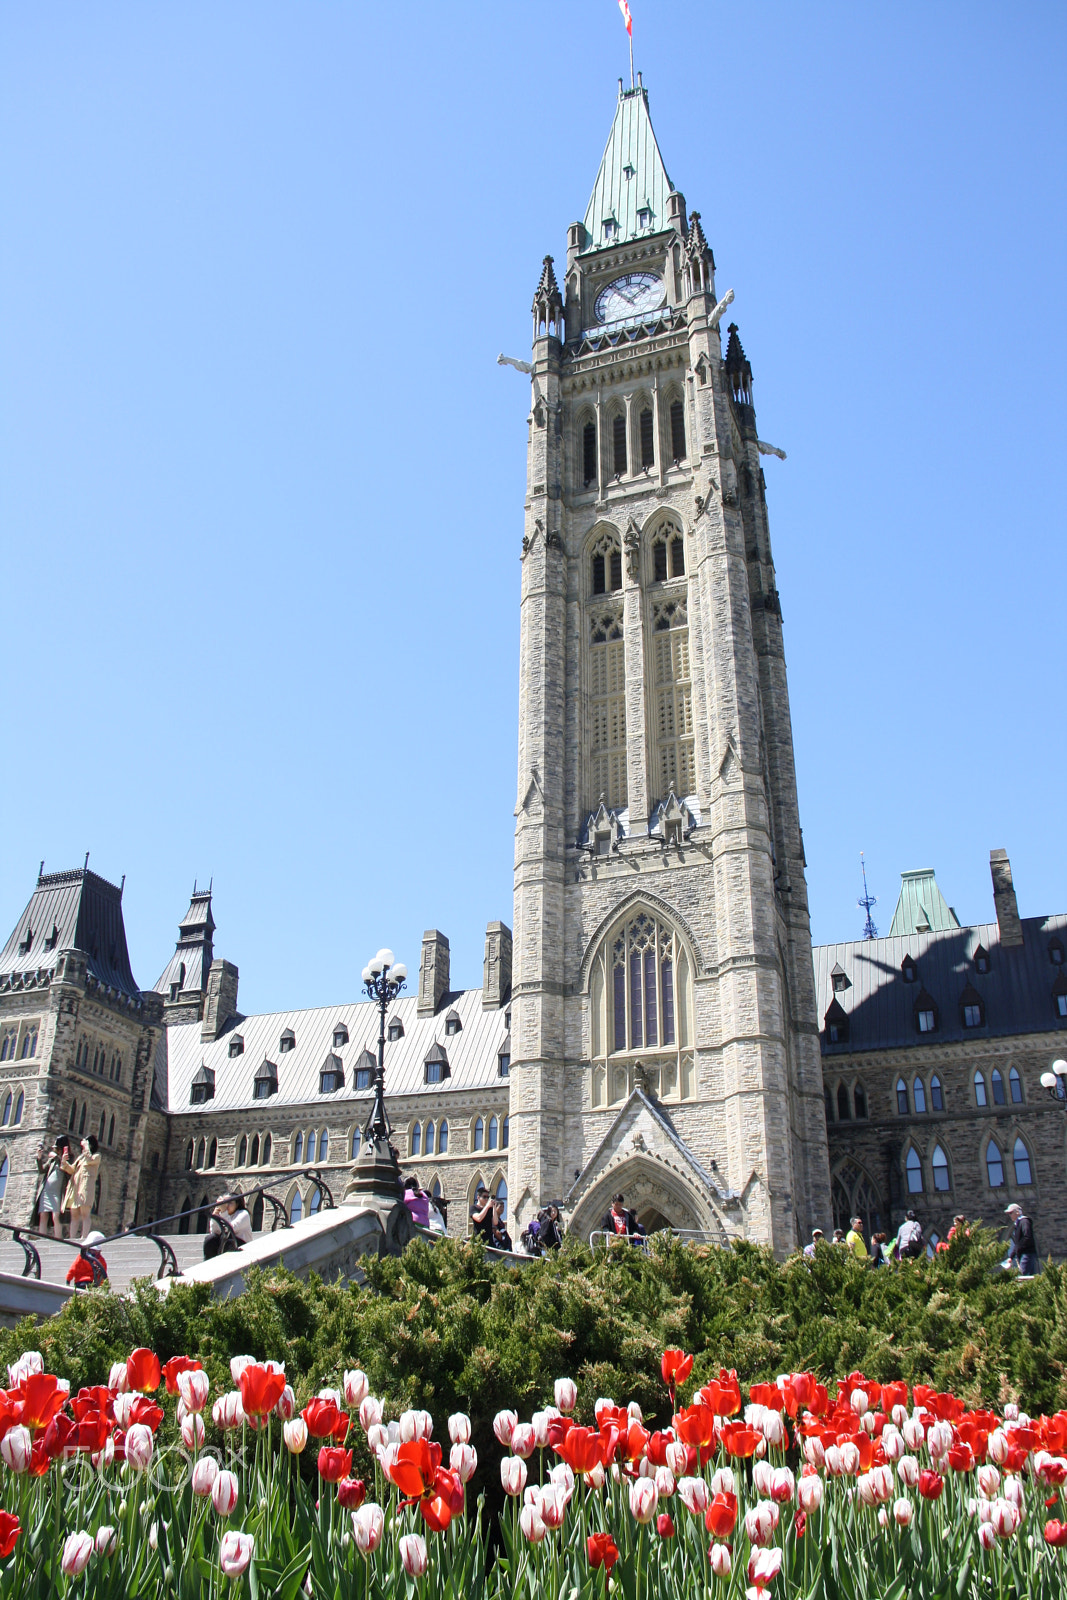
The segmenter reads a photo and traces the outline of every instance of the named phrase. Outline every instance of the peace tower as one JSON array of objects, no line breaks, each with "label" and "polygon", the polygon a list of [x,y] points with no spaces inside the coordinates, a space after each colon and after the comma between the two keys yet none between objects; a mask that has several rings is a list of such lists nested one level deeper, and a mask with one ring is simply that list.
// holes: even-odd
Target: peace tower
[{"label": "peace tower", "polygon": [[596,1230],[616,1189],[647,1223],[762,1241],[785,1253],[830,1213],[826,1124],[779,593],[776,588],[749,365],[734,325],[723,357],[712,252],[696,214],[666,176],[643,89],[620,86],[618,107],[583,222],[571,224],[562,287],[547,256],[533,302],[533,344],[521,592],[520,699],[515,852],[509,1179],[516,1233],[541,1203],[562,1202],[574,1232]]}]

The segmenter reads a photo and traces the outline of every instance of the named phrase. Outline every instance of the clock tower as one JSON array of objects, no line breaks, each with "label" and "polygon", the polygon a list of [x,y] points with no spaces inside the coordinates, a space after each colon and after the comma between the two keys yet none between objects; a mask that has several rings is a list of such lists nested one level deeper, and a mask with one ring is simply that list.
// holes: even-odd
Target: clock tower
[{"label": "clock tower", "polygon": [[614,121],[583,221],[570,225],[562,286],[547,256],[535,294],[521,597],[519,748],[515,852],[509,1188],[516,1228],[549,1201],[559,1203],[572,1230],[595,1231],[618,1190],[650,1230],[665,1224],[725,1242],[741,1235],[786,1252],[830,1219],[828,1158],[809,925],[783,643],[749,364],[733,324],[723,354],[713,255],[700,221],[668,178],[651,123],[646,89],[620,89]]}]

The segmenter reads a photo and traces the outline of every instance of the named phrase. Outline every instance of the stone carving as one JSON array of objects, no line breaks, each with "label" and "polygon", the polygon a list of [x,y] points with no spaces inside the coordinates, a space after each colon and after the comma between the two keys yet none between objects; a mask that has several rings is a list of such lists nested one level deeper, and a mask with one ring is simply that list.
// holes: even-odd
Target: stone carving
[{"label": "stone carving", "polygon": [[640,531],[632,515],[628,521],[623,540],[627,569],[627,575],[632,582],[639,582],[640,572],[640,550],[641,540]]}]

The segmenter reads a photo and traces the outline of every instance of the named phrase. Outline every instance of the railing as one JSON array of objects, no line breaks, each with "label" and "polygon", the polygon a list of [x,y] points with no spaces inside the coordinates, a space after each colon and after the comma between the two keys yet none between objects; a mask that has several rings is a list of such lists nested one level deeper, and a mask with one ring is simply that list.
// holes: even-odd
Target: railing
[{"label": "railing", "polygon": [[652,1236],[617,1234],[612,1231],[596,1230],[589,1234],[589,1245],[591,1250],[595,1250],[599,1244],[605,1247],[613,1243],[626,1243],[633,1247],[642,1248],[647,1254],[652,1238],[665,1234],[684,1243],[693,1244],[722,1244],[722,1237],[719,1233],[706,1230],[690,1230],[669,1228],[658,1230]]},{"label": "railing", "polygon": [[[239,1251],[242,1243],[235,1233],[228,1217],[217,1213],[218,1200],[130,1227],[89,1246],[80,1240],[67,1239],[24,1226],[0,1223],[0,1229],[10,1233],[23,1250],[24,1264],[21,1276],[41,1280],[42,1266],[36,1240],[58,1244],[74,1250],[89,1264],[94,1286],[106,1280],[107,1274],[101,1254],[105,1246],[139,1237],[154,1243],[161,1254],[157,1280],[181,1275],[173,1247],[161,1231],[167,1223],[188,1224],[191,1218],[207,1212],[218,1225],[222,1240],[219,1254]],[[272,1207],[271,1233],[290,1224],[284,1203],[261,1184],[252,1190],[241,1191],[246,1207],[260,1197]],[[319,1197],[318,1210],[336,1209],[336,1203],[329,1186],[318,1169],[306,1169],[285,1176],[287,1183],[293,1176],[311,1181]]]}]

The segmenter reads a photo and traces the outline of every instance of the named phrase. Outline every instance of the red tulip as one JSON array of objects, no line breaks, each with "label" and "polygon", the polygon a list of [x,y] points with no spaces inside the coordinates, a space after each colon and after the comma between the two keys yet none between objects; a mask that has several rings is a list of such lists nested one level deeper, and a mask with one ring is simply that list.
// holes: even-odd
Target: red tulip
[{"label": "red tulip", "polygon": [[179,1374],[185,1371],[196,1370],[202,1370],[201,1362],[183,1355],[171,1357],[162,1367],[162,1375],[168,1393],[174,1396],[177,1392],[177,1379]]},{"label": "red tulip", "polygon": [[440,1445],[427,1438],[403,1442],[398,1449],[396,1459],[388,1470],[388,1474],[404,1496],[409,1497],[412,1503],[433,1492],[436,1473],[442,1462],[442,1450]]},{"label": "red tulip", "polygon": [[794,1515],[794,1533],[797,1538],[802,1538],[806,1532],[807,1513],[801,1510],[797,1510]]},{"label": "red tulip", "polygon": [[435,1472],[434,1491],[420,1499],[419,1507],[424,1523],[433,1532],[444,1532],[453,1517],[462,1513],[464,1508],[464,1490],[458,1474],[439,1467]]},{"label": "red tulip", "polygon": [[359,1509],[365,1499],[366,1489],[363,1481],[355,1478],[345,1477],[338,1482],[337,1489],[337,1495],[338,1503],[345,1509],[353,1511]]},{"label": "red tulip", "polygon": [[661,1362],[661,1371],[663,1380],[670,1390],[673,1397],[676,1386],[686,1382],[691,1374],[694,1362],[693,1356],[685,1354],[681,1349],[669,1348],[664,1352]]},{"label": "red tulip", "polygon": [[973,1469],[975,1462],[973,1451],[967,1443],[961,1443],[952,1446],[948,1453],[948,1461],[950,1466],[954,1471],[962,1473],[969,1472]]},{"label": "red tulip", "polygon": [[944,1486],[944,1479],[935,1471],[928,1469],[924,1469],[919,1473],[918,1488],[920,1493],[926,1500],[936,1500],[941,1496]]},{"label": "red tulip", "polygon": [[60,1388],[57,1377],[43,1373],[37,1373],[29,1376],[19,1385],[17,1393],[21,1401],[20,1413],[17,1419],[33,1433],[45,1428],[64,1407],[68,1393]]},{"label": "red tulip", "polygon": [[58,1412],[51,1420],[41,1436],[35,1441],[34,1452],[38,1450],[49,1460],[55,1459],[61,1456],[71,1443],[71,1438],[76,1426],[64,1413]]},{"label": "red tulip", "polygon": [[720,1540],[729,1536],[735,1527],[738,1511],[737,1495],[728,1491],[720,1491],[714,1497],[705,1514],[705,1522],[707,1530]]},{"label": "red tulip", "polygon": [[[584,1427],[570,1426],[561,1442],[555,1446],[557,1452],[576,1475],[589,1472],[599,1465],[605,1464],[605,1439],[599,1432]],[[616,1440],[612,1440],[611,1452],[613,1455]]]},{"label": "red tulip", "polygon": [[605,1532],[597,1532],[587,1537],[587,1556],[590,1567],[595,1568],[603,1567],[606,1574],[610,1573],[619,1558],[619,1551],[611,1535]]},{"label": "red tulip", "polygon": [[674,1536],[675,1532],[675,1528],[669,1513],[663,1512],[657,1516],[656,1523],[657,1534],[663,1538],[670,1538]]},{"label": "red tulip", "polygon": [[318,1470],[321,1477],[327,1482],[338,1483],[347,1477],[351,1468],[352,1453],[335,1446],[322,1446],[318,1456]]},{"label": "red tulip", "polygon": [[6,1511],[0,1511],[0,1558],[6,1558],[11,1554],[21,1531],[19,1518],[15,1515]]},{"label": "red tulip", "polygon": [[728,1423],[722,1428],[721,1439],[723,1447],[729,1455],[742,1459],[746,1459],[752,1456],[763,1439],[763,1433],[742,1423]]},{"label": "red tulip", "polygon": [[[1045,1523],[1044,1534],[1045,1541],[1051,1546],[1058,1548],[1067,1548],[1067,1523],[1052,1519]],[[0,1554],[8,1554],[7,1549],[0,1549]]]},{"label": "red tulip", "polygon": [[154,1434],[163,1420],[164,1415],[163,1411],[156,1403],[144,1396],[139,1396],[134,1401],[130,1409],[127,1426],[138,1423],[148,1426]]},{"label": "red tulip", "polygon": [[679,1439],[684,1443],[695,1448],[703,1449],[713,1444],[715,1437],[715,1412],[708,1404],[699,1403],[685,1409],[678,1414],[676,1421],[676,1429]]},{"label": "red tulip", "polygon": [[143,1393],[154,1392],[160,1384],[162,1371],[158,1357],[151,1350],[142,1347],[133,1351],[127,1360],[127,1380],[129,1388]]},{"label": "red tulip", "polygon": [[339,1442],[344,1439],[348,1431],[350,1420],[346,1413],[342,1413],[332,1399],[315,1398],[309,1402],[301,1414],[308,1427],[309,1434],[316,1438],[332,1437]]},{"label": "red tulip", "polygon": [[672,1432],[658,1430],[649,1434],[647,1438],[646,1454],[649,1461],[653,1466],[662,1466],[667,1465],[667,1447],[675,1440]]},{"label": "red tulip", "polygon": [[238,1380],[243,1409],[247,1417],[259,1417],[271,1412],[283,1393],[286,1383],[285,1373],[273,1371],[258,1363],[252,1363],[241,1370]]}]

